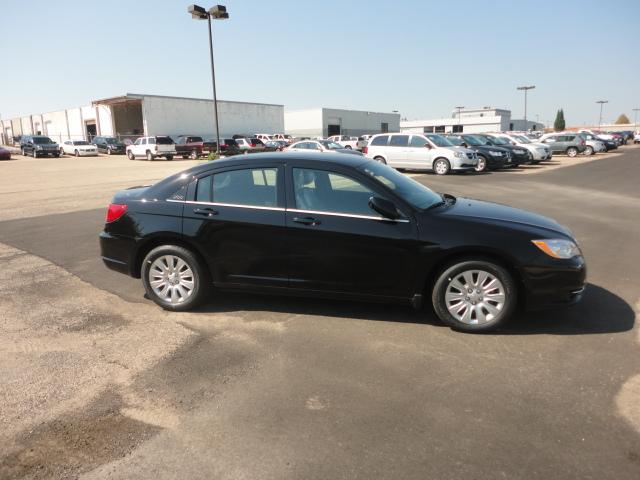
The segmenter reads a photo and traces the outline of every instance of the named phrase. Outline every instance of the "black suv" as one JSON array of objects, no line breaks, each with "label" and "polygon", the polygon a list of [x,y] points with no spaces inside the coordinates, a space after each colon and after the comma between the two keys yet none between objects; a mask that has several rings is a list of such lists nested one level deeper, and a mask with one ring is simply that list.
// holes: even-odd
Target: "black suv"
[{"label": "black suv", "polygon": [[20,142],[20,147],[22,155],[26,156],[29,154],[36,158],[40,156],[47,156],[60,157],[60,146],[48,137],[40,135],[23,135]]},{"label": "black suv", "polygon": [[512,165],[512,156],[509,149],[491,145],[485,139],[468,134],[450,134],[445,137],[455,145],[471,149],[477,152],[478,159],[478,163],[475,169],[478,172],[503,168]]},{"label": "black suv", "polygon": [[126,145],[118,139],[114,137],[110,136],[98,136],[93,139],[92,143],[97,147],[99,153],[106,153],[109,155],[115,154],[124,155],[125,153]]}]

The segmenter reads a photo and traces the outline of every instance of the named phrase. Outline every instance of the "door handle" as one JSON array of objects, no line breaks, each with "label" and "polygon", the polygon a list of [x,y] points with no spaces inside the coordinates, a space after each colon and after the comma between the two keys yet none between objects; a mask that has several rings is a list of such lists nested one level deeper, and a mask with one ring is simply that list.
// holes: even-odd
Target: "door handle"
[{"label": "door handle", "polygon": [[194,214],[206,216],[211,216],[216,215],[220,212],[211,208],[207,208],[199,209],[201,208],[197,208],[193,210]]},{"label": "door handle", "polygon": [[305,225],[309,225],[314,226],[318,225],[322,222],[312,217],[294,217],[292,222],[300,223]]}]

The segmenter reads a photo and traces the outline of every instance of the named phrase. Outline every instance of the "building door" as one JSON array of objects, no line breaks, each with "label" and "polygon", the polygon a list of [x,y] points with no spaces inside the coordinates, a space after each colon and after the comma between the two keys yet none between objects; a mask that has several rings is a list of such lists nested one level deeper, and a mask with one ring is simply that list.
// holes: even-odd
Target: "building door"
[{"label": "building door", "polygon": [[95,121],[87,121],[86,124],[86,131],[88,140],[91,141],[96,135],[97,137],[97,130]]},{"label": "building door", "polygon": [[341,133],[341,126],[338,124],[329,124],[328,127],[328,136],[340,135]]}]

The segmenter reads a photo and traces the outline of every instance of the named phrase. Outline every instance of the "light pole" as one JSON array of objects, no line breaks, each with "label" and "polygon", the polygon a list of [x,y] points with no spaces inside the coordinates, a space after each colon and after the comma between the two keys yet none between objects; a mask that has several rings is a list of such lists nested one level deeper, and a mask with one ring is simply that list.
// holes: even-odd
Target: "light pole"
[{"label": "light pole", "polygon": [[456,106],[455,108],[457,109],[458,113],[458,125],[461,125],[461,110],[465,108],[464,106]]},{"label": "light pole", "polygon": [[602,119],[603,107],[604,104],[608,103],[608,100],[600,100],[595,102],[598,104],[600,104],[600,113],[599,117],[598,130],[601,130]]},{"label": "light pole", "polygon": [[534,84],[530,86],[523,86],[517,87],[517,91],[518,90],[524,91],[524,116],[525,132],[528,131],[527,120],[527,98],[528,90],[530,90],[536,88]]},{"label": "light pole", "polygon": [[213,97],[216,134],[216,152],[219,156],[220,148],[220,140],[218,114],[214,62],[211,18],[222,20],[230,18],[225,6],[221,5],[216,5],[212,7],[207,11],[203,7],[193,4],[188,7],[188,13],[190,13],[193,19],[202,20],[206,19],[208,23],[210,61],[212,80]]},{"label": "light pole", "polygon": [[635,133],[638,133],[638,129],[637,122],[638,111],[640,111],[640,108],[635,108],[633,109],[634,113],[634,127]]}]

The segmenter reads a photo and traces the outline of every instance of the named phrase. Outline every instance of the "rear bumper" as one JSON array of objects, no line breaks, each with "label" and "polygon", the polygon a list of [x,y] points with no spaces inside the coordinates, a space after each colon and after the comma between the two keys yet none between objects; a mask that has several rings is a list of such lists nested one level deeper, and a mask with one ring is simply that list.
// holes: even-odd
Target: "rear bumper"
[{"label": "rear bumper", "polygon": [[546,265],[526,266],[523,270],[523,279],[525,283],[526,293],[525,303],[528,310],[535,310],[574,305],[580,301],[583,296],[586,284],[586,266],[583,257],[577,257],[561,262],[550,258],[548,263],[545,258]]},{"label": "rear bumper", "polygon": [[110,269],[130,276],[134,276],[134,259],[130,257],[132,252],[135,252],[136,246],[135,240],[125,237],[112,235],[103,231],[99,234],[100,252],[104,264]]}]

